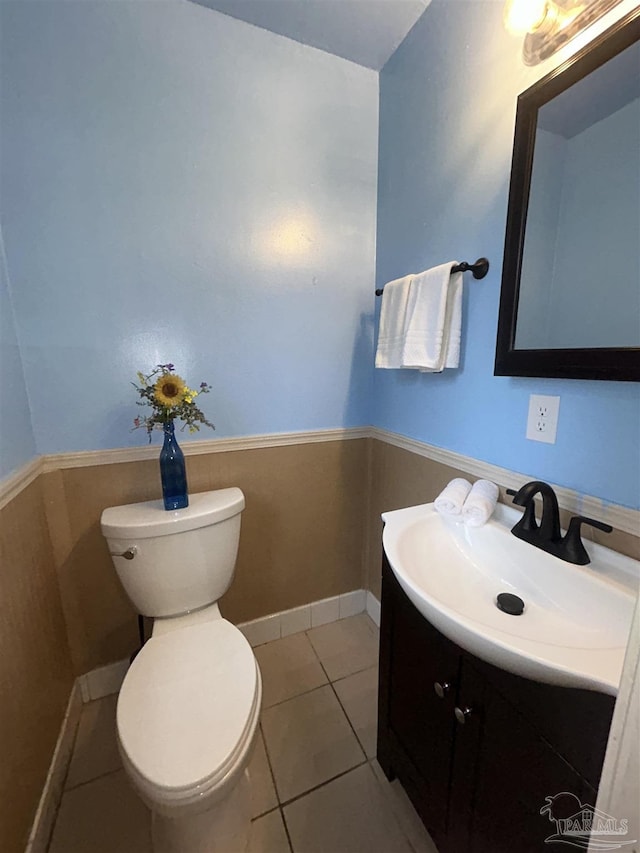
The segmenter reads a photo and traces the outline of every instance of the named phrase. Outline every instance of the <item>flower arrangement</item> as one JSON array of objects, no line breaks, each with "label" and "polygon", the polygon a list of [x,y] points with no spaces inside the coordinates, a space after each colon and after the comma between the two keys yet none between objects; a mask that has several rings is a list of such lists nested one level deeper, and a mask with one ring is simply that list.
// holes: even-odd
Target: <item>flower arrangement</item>
[{"label": "flower arrangement", "polygon": [[188,427],[190,434],[199,431],[201,423],[215,430],[214,425],[207,419],[194,401],[201,394],[210,392],[211,388],[205,381],[201,383],[198,390],[191,389],[180,376],[174,373],[174,364],[159,364],[150,374],[137,373],[139,384],[132,382],[141,399],[137,401],[137,405],[152,407],[152,414],[134,419],[134,430],[143,427],[147,430],[150,443],[153,428],[164,428],[164,425],[176,419],[184,421],[182,428]]}]

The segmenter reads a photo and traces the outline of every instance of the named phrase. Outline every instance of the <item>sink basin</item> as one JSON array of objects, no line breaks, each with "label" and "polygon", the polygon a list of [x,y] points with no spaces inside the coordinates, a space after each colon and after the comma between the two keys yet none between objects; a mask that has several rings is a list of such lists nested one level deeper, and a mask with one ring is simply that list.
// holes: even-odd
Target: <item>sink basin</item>
[{"label": "sink basin", "polygon": [[[585,542],[592,561],[588,566],[574,566],[514,537],[509,531],[522,514],[516,509],[499,504],[490,521],[480,528],[469,528],[459,521],[438,514],[431,503],[384,513],[383,544],[389,563],[402,588],[419,611],[448,638],[479,658],[509,672],[546,683],[597,690],[616,696],[640,580],[640,563],[609,549]],[[495,602],[499,593],[515,593],[524,603],[524,612],[517,616],[500,611]]]}]

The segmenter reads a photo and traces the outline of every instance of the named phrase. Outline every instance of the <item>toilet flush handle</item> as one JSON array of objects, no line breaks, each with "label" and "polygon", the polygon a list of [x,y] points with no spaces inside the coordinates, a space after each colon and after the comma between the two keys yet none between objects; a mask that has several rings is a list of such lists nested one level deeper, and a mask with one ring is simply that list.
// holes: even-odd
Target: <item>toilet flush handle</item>
[{"label": "toilet flush handle", "polygon": [[122,553],[109,552],[111,556],[122,557],[128,560],[132,560],[136,555],[138,550],[136,546],[131,546]]}]

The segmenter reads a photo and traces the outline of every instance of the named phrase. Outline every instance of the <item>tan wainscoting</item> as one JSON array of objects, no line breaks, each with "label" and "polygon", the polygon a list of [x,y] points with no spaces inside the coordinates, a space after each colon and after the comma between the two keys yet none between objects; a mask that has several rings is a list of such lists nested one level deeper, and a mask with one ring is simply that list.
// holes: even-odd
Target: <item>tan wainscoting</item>
[{"label": "tan wainscoting", "polygon": [[21,491],[0,512],[0,800],[3,804],[0,820],[0,850],[10,853],[21,853],[25,847],[73,683],[73,676],[53,556],[42,502],[41,483],[38,478]]},{"label": "tan wainscoting", "polygon": [[451,479],[455,477],[469,477],[465,473],[436,461],[379,440],[373,440],[371,459],[370,502],[367,556],[368,571],[365,585],[379,600],[381,596],[382,522],[380,513],[433,501]]},{"label": "tan wainscoting", "polygon": [[[362,544],[364,536],[369,438],[250,449],[186,456],[190,492],[239,486],[246,496],[236,574],[230,590],[221,601],[222,613],[233,622],[241,622],[349,591],[363,586]],[[160,491],[158,459],[50,471],[42,476],[74,671],[78,675],[129,655],[137,645],[136,616],[120,586],[100,530],[100,514],[105,507],[158,498]]]}]

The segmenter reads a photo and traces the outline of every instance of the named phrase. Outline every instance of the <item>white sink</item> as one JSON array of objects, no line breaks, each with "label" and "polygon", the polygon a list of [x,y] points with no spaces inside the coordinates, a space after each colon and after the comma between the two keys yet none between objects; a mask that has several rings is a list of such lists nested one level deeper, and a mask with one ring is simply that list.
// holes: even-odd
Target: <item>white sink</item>
[{"label": "white sink", "polygon": [[[419,611],[447,637],[480,659],[510,672],[542,682],[598,690],[616,696],[640,580],[640,562],[586,541],[592,562],[587,566],[574,566],[512,536],[510,529],[522,515],[518,510],[498,504],[492,519],[481,528],[467,528],[463,523],[437,514],[431,503],[384,513],[383,546],[390,564],[402,588]],[[516,594],[525,602],[524,612],[517,617],[498,610],[495,599],[501,591]]]}]

